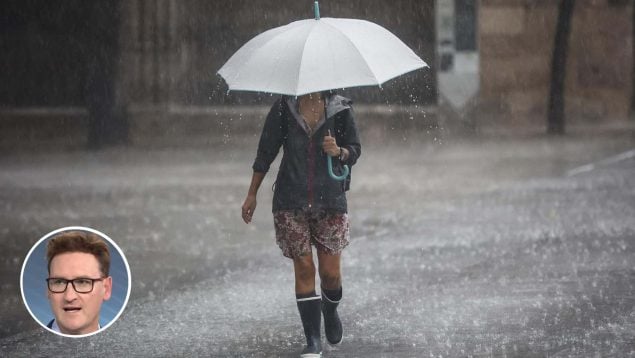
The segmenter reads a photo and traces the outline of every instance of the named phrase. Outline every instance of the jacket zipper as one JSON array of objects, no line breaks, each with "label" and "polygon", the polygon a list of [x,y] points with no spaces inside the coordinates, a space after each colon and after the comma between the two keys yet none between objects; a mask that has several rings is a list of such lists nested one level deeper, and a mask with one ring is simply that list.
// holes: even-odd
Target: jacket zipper
[{"label": "jacket zipper", "polygon": [[315,163],[315,159],[313,147],[313,141],[311,137],[309,137],[309,144],[308,149],[309,153],[308,162],[308,176],[307,180],[308,188],[308,208],[311,208],[313,203],[313,180]]}]

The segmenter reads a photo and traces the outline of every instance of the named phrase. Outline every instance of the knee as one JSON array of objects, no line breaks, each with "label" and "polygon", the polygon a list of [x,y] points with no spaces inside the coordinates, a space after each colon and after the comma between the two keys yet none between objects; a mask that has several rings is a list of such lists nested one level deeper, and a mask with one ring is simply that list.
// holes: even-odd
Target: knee
[{"label": "knee", "polygon": [[295,265],[296,275],[297,278],[302,281],[306,281],[311,280],[315,278],[315,268],[314,264],[312,260],[303,260],[301,259],[296,261]]},{"label": "knee", "polygon": [[341,275],[339,270],[332,270],[320,269],[320,276],[321,284],[324,288],[331,289],[338,289],[341,285]]}]

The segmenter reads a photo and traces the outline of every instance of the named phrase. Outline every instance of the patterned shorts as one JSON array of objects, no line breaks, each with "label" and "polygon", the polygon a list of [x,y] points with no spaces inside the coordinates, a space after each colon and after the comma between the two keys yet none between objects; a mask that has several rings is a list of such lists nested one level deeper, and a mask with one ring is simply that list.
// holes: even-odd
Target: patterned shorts
[{"label": "patterned shorts", "polygon": [[319,252],[333,255],[338,254],[349,244],[349,221],[347,213],[334,212],[323,210],[293,210],[289,211],[283,210],[274,213],[274,223],[276,235],[276,242],[282,251],[283,255],[290,258],[307,255],[311,253],[311,243],[315,246]]}]

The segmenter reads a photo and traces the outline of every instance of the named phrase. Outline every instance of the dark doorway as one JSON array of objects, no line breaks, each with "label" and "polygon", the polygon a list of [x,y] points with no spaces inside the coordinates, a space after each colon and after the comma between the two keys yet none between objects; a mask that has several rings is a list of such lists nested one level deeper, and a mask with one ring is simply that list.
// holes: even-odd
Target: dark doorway
[{"label": "dark doorway", "polygon": [[121,116],[116,109],[115,90],[119,52],[119,0],[97,1],[67,0],[11,0],[3,3],[3,11],[0,21],[0,39],[3,67],[10,70],[0,72],[0,106],[7,108],[40,107],[86,107],[88,114],[88,143],[98,147],[102,144],[121,141],[126,132]]},{"label": "dark doorway", "polygon": [[85,104],[84,86],[89,55],[99,45],[89,38],[89,23],[90,3],[77,0],[57,1],[35,0],[25,1],[6,1],[3,5],[0,36],[0,42],[2,47],[3,67],[10,70],[0,72],[0,104],[9,107],[40,106],[80,106]]}]

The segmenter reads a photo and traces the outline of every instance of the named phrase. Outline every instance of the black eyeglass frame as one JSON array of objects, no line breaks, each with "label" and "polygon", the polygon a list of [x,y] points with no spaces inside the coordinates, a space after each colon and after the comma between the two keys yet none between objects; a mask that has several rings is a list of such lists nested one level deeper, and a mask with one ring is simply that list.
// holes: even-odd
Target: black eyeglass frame
[{"label": "black eyeglass frame", "polygon": [[[97,281],[103,281],[108,277],[95,278],[97,279],[89,278],[85,278],[83,277],[70,280],[64,278],[50,277],[46,279],[47,285],[48,290],[53,293],[64,293],[68,288],[68,283],[72,283],[71,284],[76,293],[83,293],[83,294],[92,292],[94,288],[94,283]],[[78,291],[74,282],[78,280],[87,280],[91,282],[91,287],[89,291]],[[61,280],[66,281],[64,290],[60,291],[55,291],[51,289],[51,280]]]}]

